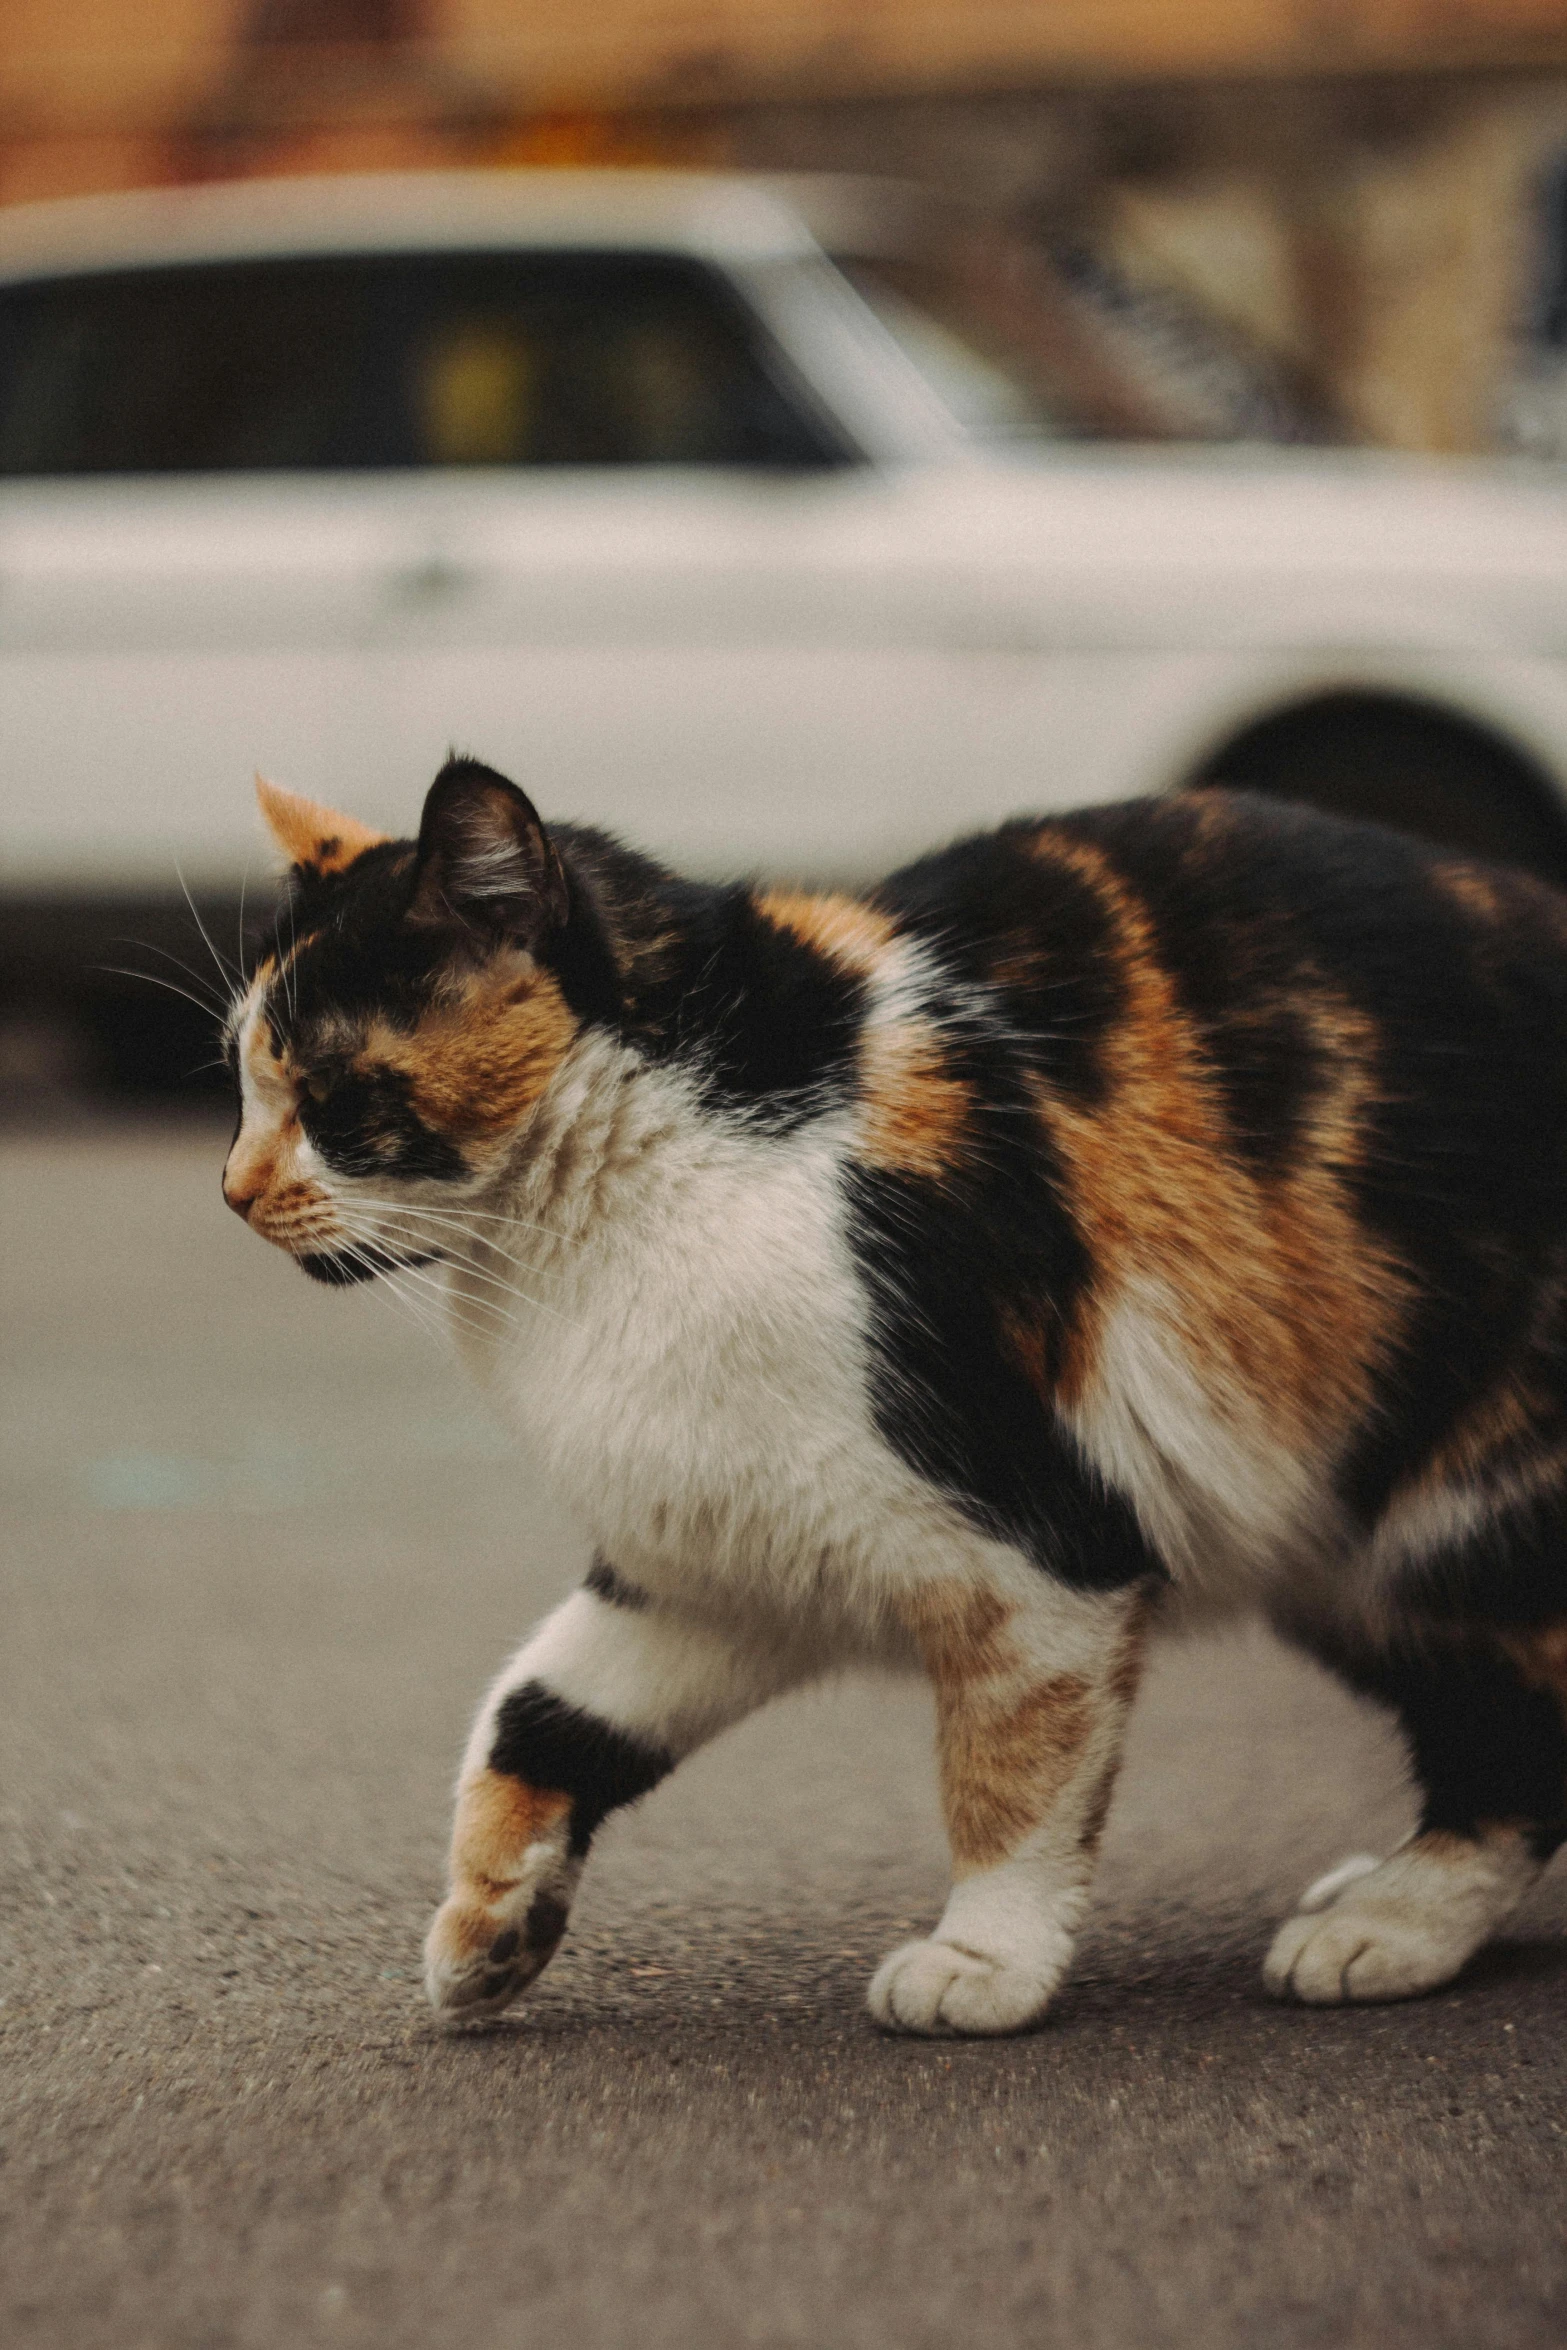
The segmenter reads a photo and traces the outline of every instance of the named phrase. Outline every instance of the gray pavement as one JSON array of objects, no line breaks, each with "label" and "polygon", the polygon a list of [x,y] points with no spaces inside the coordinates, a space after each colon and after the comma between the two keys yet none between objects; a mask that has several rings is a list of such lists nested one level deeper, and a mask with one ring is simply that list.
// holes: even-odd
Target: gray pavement
[{"label": "gray pavement", "polygon": [[1312,1670],[1252,1634],[1168,1650],[1145,1688],[1081,1962],[1047,2029],[1019,2042],[934,2045],[880,2039],[863,2015],[863,1982],[881,1949],[936,1912],[944,1879],[922,1694],[859,1682],[783,1704],[719,1743],[603,1836],[568,1943],[529,2006],[484,2036],[440,2037],[417,1995],[418,1944],[440,1877],[449,1777],[480,1685],[533,1615],[581,1573],[582,1547],[530,1490],[441,1351],[379,1296],[314,1290],[221,1210],[218,1130],[14,1137],[0,1151],[7,1531],[0,1590],[0,2341],[173,2350],[308,2344],[475,2350],[803,2344],[870,2350],[947,2346],[1540,2345],[1567,2342],[1567,1866],[1456,1990],[1404,2007],[1321,2014],[1272,2007],[1257,1980],[1271,1922],[1314,1871],[1401,1832],[1409,1807],[1389,1734]]}]

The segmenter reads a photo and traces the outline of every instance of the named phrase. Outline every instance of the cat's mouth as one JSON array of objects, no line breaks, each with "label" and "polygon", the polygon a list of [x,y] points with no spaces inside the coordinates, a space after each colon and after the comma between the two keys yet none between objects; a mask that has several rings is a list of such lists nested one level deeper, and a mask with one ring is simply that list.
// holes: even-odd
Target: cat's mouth
[{"label": "cat's mouth", "polygon": [[328,1286],[347,1286],[361,1283],[385,1273],[419,1268],[435,1261],[437,1250],[401,1255],[370,1244],[357,1244],[352,1252],[313,1252],[296,1256],[295,1261],[310,1278]]}]

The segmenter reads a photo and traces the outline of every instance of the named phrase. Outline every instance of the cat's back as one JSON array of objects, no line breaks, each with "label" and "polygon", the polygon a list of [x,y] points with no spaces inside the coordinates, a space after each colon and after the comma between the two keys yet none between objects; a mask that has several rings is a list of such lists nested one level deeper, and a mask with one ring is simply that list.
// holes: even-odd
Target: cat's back
[{"label": "cat's back", "polygon": [[933,946],[945,973],[983,998],[1028,1057],[1045,1097],[1068,1109],[1104,1107],[1134,1072],[1187,1072],[1214,1095],[1222,1129],[1212,1139],[1261,1173],[1286,1164],[1327,1091],[1358,1068],[1368,1114],[1366,1168],[1433,1146],[1440,1124],[1443,1154],[1554,1171],[1567,1144],[1567,896],[1522,873],[1472,862],[1377,826],[1348,823],[1251,795],[1211,792],[1172,800],[1126,803],[1041,822],[1020,820],[911,865],[882,885],[877,901]]},{"label": "cat's back", "polygon": [[923,939],[948,980],[945,1031],[974,1099],[968,1160],[950,1179],[970,1187],[974,1230],[1023,1230],[995,1174],[1027,1133],[1036,1224],[1055,1236],[1038,1306],[1020,1283],[998,1348],[1045,1390],[1103,1473],[1137,1493],[1145,1522],[1163,1523],[1166,1555],[1209,1542],[1184,1501],[1163,1507],[1169,1462],[1205,1489],[1202,1525],[1227,1521],[1267,1548],[1322,1513],[1325,1475],[1355,1522],[1372,1525],[1472,1411],[1526,1376],[1567,1246],[1567,899],[1523,875],[1467,863],[1399,835],[1240,795],[1216,793],[1012,824],[910,866],[876,894],[901,929]]},{"label": "cat's back", "polygon": [[1151,973],[1160,973],[1199,1030],[1220,1073],[1230,1059],[1224,1031],[1238,1017],[1247,1028],[1246,1060],[1258,1061],[1257,1018],[1273,1015],[1270,1043],[1282,1046],[1292,1002],[1335,997],[1386,1025],[1383,1049],[1474,1029],[1492,1036],[1521,1014],[1539,1048],[1567,1032],[1567,895],[1521,872],[1472,861],[1377,825],[1353,823],[1254,795],[1211,790],[1178,798],[1120,803],[1041,821],[1024,818],[959,842],[892,875],[874,895],[901,923],[938,943],[946,967],[996,993],[1019,1028],[1064,1031],[1070,1015],[1085,1051],[1149,995]]}]

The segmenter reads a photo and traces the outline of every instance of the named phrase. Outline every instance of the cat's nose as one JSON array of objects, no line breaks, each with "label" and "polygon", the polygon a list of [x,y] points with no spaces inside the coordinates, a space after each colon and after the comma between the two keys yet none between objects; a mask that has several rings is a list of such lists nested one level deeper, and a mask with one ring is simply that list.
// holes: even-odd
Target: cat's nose
[{"label": "cat's nose", "polygon": [[248,1222],[253,1208],[261,1197],[263,1187],[247,1191],[231,1185],[226,1175],[222,1187],[225,1202],[235,1213]]}]

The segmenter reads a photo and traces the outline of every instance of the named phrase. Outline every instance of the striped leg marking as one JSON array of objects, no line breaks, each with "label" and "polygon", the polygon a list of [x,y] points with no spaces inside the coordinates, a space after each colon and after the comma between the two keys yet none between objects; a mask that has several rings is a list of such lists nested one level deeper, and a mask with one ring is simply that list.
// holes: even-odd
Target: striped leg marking
[{"label": "striped leg marking", "polygon": [[868,1993],[872,2015],[887,2029],[922,2034],[999,2034],[1021,2030],[1040,2018],[1066,1970],[1084,1908],[1140,1664],[1143,1603],[1138,1595],[1082,1598],[1049,1590],[1036,1609],[992,1595],[946,1589],[923,1594],[917,1630],[935,1688],[942,1797],[954,1860],[954,1887],[934,1935],[892,1951],[875,1974]]},{"label": "striped leg marking", "polygon": [[609,1812],[649,1792],[683,1755],[787,1683],[775,1665],[740,1665],[726,1643],[702,1627],[656,1609],[600,1564],[582,1589],[547,1618],[501,1675],[480,1710],[460,1774],[451,1851],[451,1890],[432,1923],[425,1947],[425,1985],[432,2007],[449,2022],[472,2022],[497,2014],[538,1976],[560,1944],[592,1836]]}]

